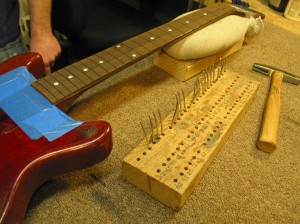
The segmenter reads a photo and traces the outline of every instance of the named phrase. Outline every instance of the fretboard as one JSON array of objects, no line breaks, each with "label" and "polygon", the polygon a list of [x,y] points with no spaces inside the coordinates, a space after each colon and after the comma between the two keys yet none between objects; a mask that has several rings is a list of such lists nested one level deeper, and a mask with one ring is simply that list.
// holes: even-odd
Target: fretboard
[{"label": "fretboard", "polygon": [[169,22],[125,41],[68,66],[50,75],[37,80],[32,85],[49,100],[55,105],[66,100],[73,96],[86,90],[97,84],[116,73],[154,53],[168,45],[173,43],[221,19],[229,15],[234,14],[235,10],[229,5],[222,3],[216,3],[200,10],[198,10],[180,18]]}]

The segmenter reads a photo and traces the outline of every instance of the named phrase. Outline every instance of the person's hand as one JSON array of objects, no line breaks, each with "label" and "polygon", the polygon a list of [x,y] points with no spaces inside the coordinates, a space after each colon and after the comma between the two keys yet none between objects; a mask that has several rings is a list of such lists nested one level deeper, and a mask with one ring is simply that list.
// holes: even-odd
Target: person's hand
[{"label": "person's hand", "polygon": [[56,57],[58,57],[61,53],[61,48],[59,43],[55,36],[51,33],[52,34],[35,35],[35,36],[31,38],[30,45],[30,51],[38,53],[41,55],[44,62],[45,68],[45,74],[48,75],[51,73],[51,68],[54,65]]}]

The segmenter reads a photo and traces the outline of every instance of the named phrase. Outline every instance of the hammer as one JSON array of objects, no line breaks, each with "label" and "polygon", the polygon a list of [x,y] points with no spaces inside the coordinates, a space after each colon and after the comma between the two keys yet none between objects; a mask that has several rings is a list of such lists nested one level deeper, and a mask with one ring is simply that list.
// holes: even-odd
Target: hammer
[{"label": "hammer", "polygon": [[252,69],[253,70],[265,75],[271,76],[272,78],[268,96],[265,107],[259,138],[257,143],[257,147],[261,150],[268,153],[273,152],[276,148],[278,128],[279,126],[280,104],[281,87],[282,81],[285,81],[297,85],[300,83],[300,78],[294,75],[279,69],[269,66],[261,64],[254,63]]}]

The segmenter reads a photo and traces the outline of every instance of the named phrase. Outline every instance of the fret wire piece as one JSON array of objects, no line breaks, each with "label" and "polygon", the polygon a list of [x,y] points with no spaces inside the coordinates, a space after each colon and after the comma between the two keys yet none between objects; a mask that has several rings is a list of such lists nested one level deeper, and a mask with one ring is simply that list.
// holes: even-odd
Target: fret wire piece
[{"label": "fret wire piece", "polygon": [[181,91],[183,98],[184,108],[184,112],[186,112],[186,99],[185,94],[183,89],[181,89]]},{"label": "fret wire piece", "polygon": [[159,132],[157,120],[155,113],[153,111],[153,115],[156,128],[157,134],[157,139],[159,139]]},{"label": "fret wire piece", "polygon": [[151,137],[150,141],[153,145],[155,143],[154,140],[154,132],[153,128],[154,130],[153,125],[150,115],[149,117],[151,132]]},{"label": "fret wire piece", "polygon": [[162,118],[160,110],[158,110],[159,120],[160,118],[161,131],[161,135],[164,135],[163,125]]},{"label": "fret wire piece", "polygon": [[171,128],[173,124],[176,124],[177,115],[178,105],[178,100],[176,96],[176,107],[174,112],[172,121],[171,126]]},{"label": "fret wire piece", "polygon": [[198,92],[201,97],[201,88],[200,79],[201,78],[197,77],[198,85],[198,89],[199,87]]},{"label": "fret wire piece", "polygon": [[197,92],[197,96],[201,95],[200,94],[200,86],[199,79],[200,78],[196,77],[196,86],[197,90],[196,88]]},{"label": "fret wire piece", "polygon": [[213,65],[210,67],[212,68],[211,73],[211,86],[214,82],[214,69],[215,69]]},{"label": "fret wire piece", "polygon": [[210,87],[212,85],[213,81],[213,66],[211,66],[210,69]]},{"label": "fret wire piece", "polygon": [[206,89],[209,89],[209,69],[207,69],[206,72],[205,76],[206,80]]},{"label": "fret wire piece", "polygon": [[195,88],[194,86],[194,90],[191,101],[190,102],[189,107],[190,109],[192,104],[193,104],[195,97]]},{"label": "fret wire piece", "polygon": [[179,105],[179,109],[180,113],[178,114],[182,115],[183,114],[182,109],[181,101],[182,103],[182,101],[180,93],[179,92],[177,93],[178,97]]},{"label": "fret wire piece", "polygon": [[221,65],[220,76],[224,75],[223,74],[224,64],[224,60],[221,58],[220,59],[220,63]]}]

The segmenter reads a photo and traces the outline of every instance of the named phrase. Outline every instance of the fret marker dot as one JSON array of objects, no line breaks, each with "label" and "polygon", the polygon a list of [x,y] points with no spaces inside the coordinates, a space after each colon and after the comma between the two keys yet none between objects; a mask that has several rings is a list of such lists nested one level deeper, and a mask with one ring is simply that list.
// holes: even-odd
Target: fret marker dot
[{"label": "fret marker dot", "polygon": [[137,55],[136,54],[132,54],[132,57],[136,57]]},{"label": "fret marker dot", "polygon": [[72,79],[73,77],[73,75],[69,75],[68,78],[68,79]]},{"label": "fret marker dot", "polygon": [[59,82],[54,82],[54,85],[57,86],[59,85]]},{"label": "fret marker dot", "polygon": [[101,60],[100,59],[99,64],[103,64],[104,62],[105,61]]},{"label": "fret marker dot", "polygon": [[115,46],[118,48],[119,48],[122,46],[120,45]]},{"label": "fret marker dot", "polygon": [[204,13],[204,16],[208,15],[206,14],[208,13]]},{"label": "fret marker dot", "polygon": [[83,70],[84,72],[88,71],[88,68],[84,68]]},{"label": "fret marker dot", "polygon": [[191,22],[187,20],[186,22],[187,24]]},{"label": "fret marker dot", "polygon": [[150,37],[150,40],[154,40],[155,38],[154,37]]},{"label": "fret marker dot", "polygon": [[173,29],[168,29],[169,32],[173,31],[171,30]]}]

